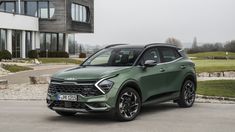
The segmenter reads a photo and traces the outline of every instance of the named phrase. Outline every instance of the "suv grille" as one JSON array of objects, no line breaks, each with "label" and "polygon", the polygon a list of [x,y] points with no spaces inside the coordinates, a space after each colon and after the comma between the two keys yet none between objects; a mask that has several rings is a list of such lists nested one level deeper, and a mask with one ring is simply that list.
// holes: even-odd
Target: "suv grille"
[{"label": "suv grille", "polygon": [[83,85],[67,84],[55,84],[51,83],[49,86],[48,92],[49,94],[64,93],[79,94],[86,97],[91,96],[95,96],[102,95],[101,91],[100,91],[93,85]]}]

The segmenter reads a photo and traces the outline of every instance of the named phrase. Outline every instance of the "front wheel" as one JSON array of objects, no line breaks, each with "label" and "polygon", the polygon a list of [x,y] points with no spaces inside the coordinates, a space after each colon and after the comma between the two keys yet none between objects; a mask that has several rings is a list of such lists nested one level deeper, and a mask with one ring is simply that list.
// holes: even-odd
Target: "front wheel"
[{"label": "front wheel", "polygon": [[178,105],[181,107],[185,108],[192,107],[194,103],[196,94],[196,89],[195,85],[196,86],[194,82],[191,80],[187,80],[183,83],[180,96],[178,100],[177,101]]},{"label": "front wheel", "polygon": [[141,108],[141,100],[140,96],[137,91],[132,88],[126,88],[122,90],[119,95],[116,103],[115,114],[116,112],[116,117],[117,117],[119,121],[130,121],[134,119],[139,113]]}]

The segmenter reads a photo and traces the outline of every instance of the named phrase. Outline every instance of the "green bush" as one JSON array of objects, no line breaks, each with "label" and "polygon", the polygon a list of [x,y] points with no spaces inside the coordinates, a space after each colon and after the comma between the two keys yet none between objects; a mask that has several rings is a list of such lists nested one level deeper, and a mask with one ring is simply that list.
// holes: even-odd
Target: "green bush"
[{"label": "green bush", "polygon": [[61,51],[48,51],[48,53],[45,51],[40,51],[39,56],[39,57],[46,58],[44,57],[58,58],[69,58],[69,54],[67,52]]},{"label": "green bush", "polygon": [[4,51],[0,51],[0,61],[3,59],[7,60],[11,60],[12,58],[12,54],[7,50],[2,50]]},{"label": "green bush", "polygon": [[38,58],[38,51],[36,50],[32,50],[28,52],[28,57],[32,59]]},{"label": "green bush", "polygon": [[79,58],[86,58],[86,53],[80,53],[79,56]]}]

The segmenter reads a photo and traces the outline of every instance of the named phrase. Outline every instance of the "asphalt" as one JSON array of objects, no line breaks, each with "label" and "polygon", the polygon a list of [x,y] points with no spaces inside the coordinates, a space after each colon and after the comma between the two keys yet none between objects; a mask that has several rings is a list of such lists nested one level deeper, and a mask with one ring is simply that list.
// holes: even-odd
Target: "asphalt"
[{"label": "asphalt", "polygon": [[86,131],[87,132],[235,132],[235,105],[227,104],[196,104],[191,108],[186,108],[186,109],[177,107],[177,105],[172,103],[168,103],[156,105],[152,105],[144,107],[140,115],[134,121],[128,122],[119,122],[115,121],[111,115],[102,113],[92,114],[78,114],[73,117],[63,117],[59,116],[54,112],[48,109],[44,101],[8,101],[0,100],[0,132],[27,132],[25,131],[34,132],[82,132]]},{"label": "asphalt", "polygon": [[8,80],[8,83],[11,84],[16,84],[29,83],[29,76],[33,76],[46,75],[51,75],[61,70],[68,68],[74,67],[76,65],[45,65],[41,66],[37,66],[33,67],[35,70],[26,71],[10,74],[6,76],[0,77],[0,80]]}]

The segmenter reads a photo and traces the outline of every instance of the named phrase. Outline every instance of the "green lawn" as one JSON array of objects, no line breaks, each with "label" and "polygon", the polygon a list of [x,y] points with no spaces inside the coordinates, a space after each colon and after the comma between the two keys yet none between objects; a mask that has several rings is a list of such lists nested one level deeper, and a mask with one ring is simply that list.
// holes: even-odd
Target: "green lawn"
[{"label": "green lawn", "polygon": [[33,69],[28,67],[15,65],[10,65],[4,64],[3,63],[2,68],[11,72],[17,72],[29,70],[33,70]]},{"label": "green lawn", "polygon": [[[188,54],[189,57],[197,57],[194,59],[205,59],[207,57],[226,57],[226,52],[202,52],[202,53]],[[228,57],[232,57],[235,58],[235,53],[229,52]]]},{"label": "green lawn", "polygon": [[197,94],[209,96],[218,96],[227,97],[231,97],[235,98],[235,80],[216,80],[212,81],[199,81],[198,84]]},{"label": "green lawn", "polygon": [[73,64],[80,64],[82,61],[74,59],[68,58],[39,58],[38,60],[45,64],[46,63],[58,63]]},{"label": "green lawn", "polygon": [[196,70],[198,73],[205,72],[212,72],[227,71],[235,71],[235,60],[193,60],[193,61],[196,65]]}]

